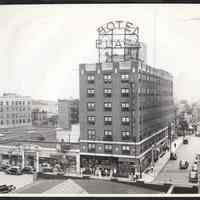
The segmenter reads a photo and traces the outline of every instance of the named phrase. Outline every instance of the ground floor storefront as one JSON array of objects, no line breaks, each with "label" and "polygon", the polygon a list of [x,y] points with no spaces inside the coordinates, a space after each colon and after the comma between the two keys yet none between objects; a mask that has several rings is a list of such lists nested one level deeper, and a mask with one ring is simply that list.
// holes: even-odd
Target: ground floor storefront
[{"label": "ground floor storefront", "polygon": [[139,156],[124,156],[120,155],[116,156],[116,155],[111,156],[103,155],[93,154],[95,155],[87,154],[81,154],[80,157],[80,162],[81,172],[84,172],[89,174],[105,176],[110,176],[111,172],[113,176],[124,177],[129,177],[131,173],[132,174],[141,177],[142,172],[144,172],[148,167],[152,165],[160,159],[169,149],[169,145],[167,140],[165,140],[154,146],[142,155],[141,153]]}]

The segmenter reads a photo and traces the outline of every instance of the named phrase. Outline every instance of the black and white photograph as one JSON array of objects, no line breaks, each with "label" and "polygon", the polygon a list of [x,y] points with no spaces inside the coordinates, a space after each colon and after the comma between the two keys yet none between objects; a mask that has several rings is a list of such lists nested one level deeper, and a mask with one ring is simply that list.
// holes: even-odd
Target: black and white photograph
[{"label": "black and white photograph", "polygon": [[44,196],[59,195],[70,196],[111,195],[147,195],[163,195],[172,196],[176,194],[198,195],[200,191],[200,60],[199,56],[200,48],[200,5],[195,4],[73,4],[37,4],[33,5],[0,5],[0,170],[0,195],[40,195]]}]

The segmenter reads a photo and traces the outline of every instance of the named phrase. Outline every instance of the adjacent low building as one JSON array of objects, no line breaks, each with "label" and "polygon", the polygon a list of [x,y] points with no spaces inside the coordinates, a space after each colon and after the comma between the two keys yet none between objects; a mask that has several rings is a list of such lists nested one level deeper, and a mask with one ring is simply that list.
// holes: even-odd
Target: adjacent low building
[{"label": "adjacent low building", "polygon": [[12,128],[19,127],[30,126],[32,125],[31,114],[32,103],[31,102],[31,97],[23,96],[17,94],[9,93],[4,93],[3,96],[0,97],[0,128]]}]

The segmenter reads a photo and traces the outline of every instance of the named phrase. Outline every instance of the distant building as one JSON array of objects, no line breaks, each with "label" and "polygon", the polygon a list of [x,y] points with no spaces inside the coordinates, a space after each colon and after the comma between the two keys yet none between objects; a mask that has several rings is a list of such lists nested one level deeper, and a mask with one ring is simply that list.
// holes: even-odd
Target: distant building
[{"label": "distant building", "polygon": [[75,100],[70,100],[69,107],[70,105],[70,120],[71,124],[78,124],[79,122],[79,100],[77,99],[73,99]]},{"label": "distant building", "polygon": [[65,99],[63,100],[59,99],[58,102],[58,127],[60,128],[67,129],[71,129],[70,114],[70,101]]},{"label": "distant building", "polygon": [[33,109],[32,112],[32,120],[33,124],[44,124],[46,122],[47,124],[47,111],[42,110],[42,111],[38,109]]},{"label": "distant building", "polygon": [[56,101],[40,100],[32,100],[32,110],[36,110],[37,108],[40,112],[42,111],[47,112],[47,118],[49,118],[54,115],[57,115],[58,113],[58,106]]},{"label": "distant building", "polygon": [[0,97],[0,128],[12,128],[17,127],[30,126],[32,125],[31,114],[32,103],[31,102],[31,97],[18,95],[19,94],[9,93],[4,93],[3,96]]},{"label": "distant building", "polygon": [[65,99],[61,100],[58,100],[58,127],[65,129],[71,129],[71,125],[74,124],[78,124],[79,122],[79,100],[77,99],[73,99],[67,100],[69,99]]}]

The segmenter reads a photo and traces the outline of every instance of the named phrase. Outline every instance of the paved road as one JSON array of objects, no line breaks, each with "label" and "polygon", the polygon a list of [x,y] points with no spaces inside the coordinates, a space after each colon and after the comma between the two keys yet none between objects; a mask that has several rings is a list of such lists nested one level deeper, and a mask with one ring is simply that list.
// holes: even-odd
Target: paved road
[{"label": "paved road", "polygon": [[[187,145],[181,144],[181,145],[177,151],[177,155],[178,159],[175,161],[169,160],[165,166],[161,171],[153,182],[156,183],[162,183],[171,182],[178,185],[192,185],[192,184],[188,182],[189,170],[194,161],[196,153],[200,153],[200,137],[192,136],[187,136],[189,140],[189,144],[185,144]],[[180,170],[179,167],[179,161],[181,160],[188,160],[190,164],[189,168],[184,170]]]}]

